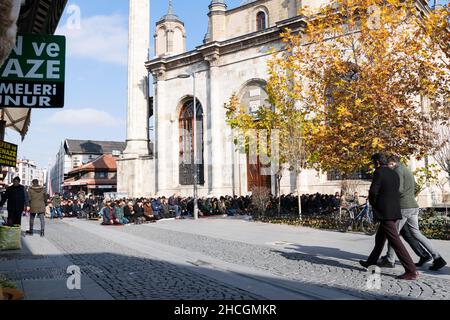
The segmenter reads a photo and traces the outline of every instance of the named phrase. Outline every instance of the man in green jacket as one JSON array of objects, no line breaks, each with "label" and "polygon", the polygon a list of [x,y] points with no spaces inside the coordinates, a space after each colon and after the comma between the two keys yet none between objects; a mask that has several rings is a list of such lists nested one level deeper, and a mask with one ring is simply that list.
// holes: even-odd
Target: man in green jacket
[{"label": "man in green jacket", "polygon": [[38,216],[40,220],[41,230],[40,235],[44,238],[45,220],[46,194],[43,186],[39,186],[39,182],[36,178],[32,182],[32,186],[28,190],[28,195],[30,207],[30,229],[26,233],[33,236],[33,228],[36,215]]},{"label": "man in green jacket", "polygon": [[[401,213],[403,218],[397,222],[397,227],[399,231],[404,227],[408,228],[412,237],[416,240],[418,244],[422,246],[430,253],[434,260],[433,265],[428,269],[435,271],[439,270],[447,264],[446,262],[435,249],[429,239],[426,238],[420,231],[418,218],[419,210],[419,206],[415,198],[415,179],[413,174],[410,169],[401,163],[398,157],[392,156],[388,158],[389,163],[389,167],[395,171],[400,176],[400,186],[399,190],[400,194],[400,201]],[[383,267],[393,267],[395,263],[395,253],[393,249],[388,246],[387,256],[380,265]],[[417,265],[422,265],[425,261],[420,261]]]}]

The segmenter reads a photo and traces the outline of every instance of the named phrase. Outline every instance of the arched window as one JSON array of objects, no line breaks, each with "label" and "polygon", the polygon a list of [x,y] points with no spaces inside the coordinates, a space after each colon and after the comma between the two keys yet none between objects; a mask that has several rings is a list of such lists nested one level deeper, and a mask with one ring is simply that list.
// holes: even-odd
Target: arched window
[{"label": "arched window", "polygon": [[[180,150],[179,181],[180,185],[192,185],[194,182],[194,168],[197,168],[197,184],[204,184],[204,168],[203,159],[204,153],[203,130],[203,110],[201,105],[197,100],[197,122],[196,124],[197,128],[196,143],[193,143],[194,139],[194,109],[193,107],[194,103],[192,99],[183,104],[181,109],[179,118],[180,138]],[[194,145],[196,145],[196,161],[194,161]]]},{"label": "arched window", "polygon": [[266,16],[265,12],[261,11],[257,13],[257,31],[261,31],[265,29],[266,29]]}]

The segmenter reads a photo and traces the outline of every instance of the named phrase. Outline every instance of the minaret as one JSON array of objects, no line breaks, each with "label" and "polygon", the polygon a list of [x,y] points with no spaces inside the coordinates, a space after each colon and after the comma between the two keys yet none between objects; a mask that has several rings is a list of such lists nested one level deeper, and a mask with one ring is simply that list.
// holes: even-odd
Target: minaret
[{"label": "minaret", "polygon": [[161,18],[156,24],[156,28],[154,37],[155,41],[155,55],[158,57],[174,55],[180,54],[186,52],[186,36],[184,23],[180,19],[177,15],[174,14],[173,7],[173,1],[169,0],[169,4],[168,13]]},{"label": "minaret", "polygon": [[205,43],[215,41],[225,40],[226,36],[226,18],[225,13],[226,15],[227,6],[224,0],[212,0],[209,6],[209,14],[208,12],[209,21],[208,32],[204,40]]},{"label": "minaret", "polygon": [[148,133],[149,119],[148,90],[148,73],[145,67],[145,63],[148,59],[150,35],[150,5],[149,0],[129,0],[129,27],[128,70],[128,102],[127,109],[128,113],[127,120],[127,145],[124,154],[124,158],[130,158],[149,155],[149,131]]}]

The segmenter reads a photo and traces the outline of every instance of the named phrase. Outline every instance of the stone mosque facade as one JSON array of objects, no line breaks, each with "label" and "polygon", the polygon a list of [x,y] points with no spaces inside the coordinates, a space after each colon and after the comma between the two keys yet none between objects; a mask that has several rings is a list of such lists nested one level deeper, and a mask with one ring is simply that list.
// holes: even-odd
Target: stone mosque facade
[{"label": "stone mosque facade", "polygon": [[[275,175],[261,174],[266,164],[237,149],[233,142],[231,128],[227,125],[225,105],[233,94],[237,94],[240,102],[250,111],[267,104],[266,81],[268,77],[267,63],[273,49],[281,50],[280,34],[286,28],[299,31],[302,27],[302,19],[297,12],[303,4],[314,8],[327,0],[246,0],[238,7],[229,10],[225,0],[211,0],[207,18],[209,22],[204,41],[191,51],[186,51],[186,35],[184,23],[176,14],[170,0],[168,13],[157,22],[154,37],[155,54],[144,64],[152,80],[153,102],[147,113],[140,113],[129,99],[128,134],[129,151],[125,151],[123,159],[118,163],[118,191],[133,196],[171,195],[177,193],[183,196],[193,195],[193,172],[197,170],[198,196],[245,195],[250,194],[253,187],[262,186],[269,188],[275,194]],[[324,174],[312,170],[303,172],[300,177],[302,193],[333,193],[341,191],[341,181],[338,175]],[[282,194],[295,192],[297,183],[295,174],[286,170],[280,184]],[[154,116],[154,136],[151,147],[143,145],[148,139],[148,115]],[[192,74],[195,78],[196,114],[196,140],[194,144],[194,82]],[[366,194],[370,180],[359,184],[360,194]],[[192,164],[194,157],[194,145],[196,149],[196,165]]]}]

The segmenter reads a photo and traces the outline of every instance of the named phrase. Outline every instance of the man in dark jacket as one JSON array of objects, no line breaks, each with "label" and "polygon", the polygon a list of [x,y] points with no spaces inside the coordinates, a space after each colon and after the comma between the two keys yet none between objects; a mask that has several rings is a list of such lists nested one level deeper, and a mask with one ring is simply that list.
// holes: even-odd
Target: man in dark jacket
[{"label": "man in dark jacket", "polygon": [[384,247],[386,240],[393,249],[405,269],[405,273],[397,278],[405,280],[414,280],[418,279],[418,275],[415,264],[401,241],[397,230],[396,221],[402,219],[400,207],[400,196],[399,192],[400,182],[399,176],[392,170],[388,166],[388,161],[387,156],[380,154],[376,154],[371,157],[376,169],[373,178],[369,193],[369,201],[373,209],[374,218],[380,222],[380,225],[377,232],[375,240],[375,246],[367,261],[360,260],[360,264],[367,269],[369,266],[376,265]]},{"label": "man in dark jacket", "polygon": [[181,210],[179,200],[179,198],[177,194],[175,194],[171,196],[168,201],[169,209],[174,211],[175,213],[176,218],[179,219],[181,215]]},{"label": "man in dark jacket", "polygon": [[86,202],[85,202],[83,210],[86,212],[88,219],[93,219],[96,215],[98,206],[96,200],[95,200],[93,195],[90,195]]},{"label": "man in dark jacket", "polygon": [[4,205],[7,200],[8,202],[7,206],[8,216],[8,226],[21,225],[22,214],[26,206],[27,212],[29,209],[29,204],[28,195],[26,191],[24,186],[20,184],[20,178],[16,176],[13,180],[13,185],[7,188],[0,202],[0,208]]},{"label": "man in dark jacket", "polygon": [[144,212],[143,201],[142,199],[138,199],[137,203],[134,205],[135,223],[137,224],[141,224],[142,222],[142,217],[144,216]]}]

